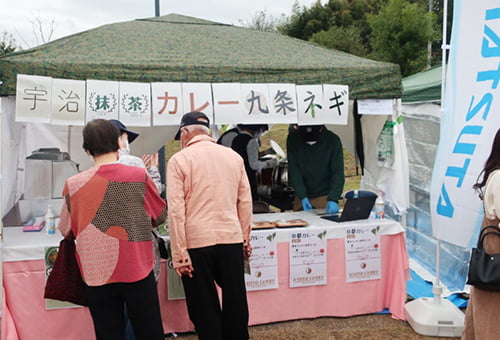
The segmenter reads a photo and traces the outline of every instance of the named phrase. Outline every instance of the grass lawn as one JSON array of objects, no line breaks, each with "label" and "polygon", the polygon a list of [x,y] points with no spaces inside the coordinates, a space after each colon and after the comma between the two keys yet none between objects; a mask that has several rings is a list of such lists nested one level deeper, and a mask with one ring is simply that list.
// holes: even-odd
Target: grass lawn
[{"label": "grass lawn", "polygon": [[[348,190],[359,188],[361,169],[356,169],[355,157],[346,149],[344,149],[344,160],[345,176],[346,178],[344,188],[344,192]],[[286,140],[288,132],[288,124],[276,124],[271,127],[270,131],[261,137],[262,150],[268,149],[270,147],[269,140],[273,140],[279,144],[286,153]],[[180,149],[180,143],[172,139],[166,146],[166,158],[167,162],[170,157]]]}]

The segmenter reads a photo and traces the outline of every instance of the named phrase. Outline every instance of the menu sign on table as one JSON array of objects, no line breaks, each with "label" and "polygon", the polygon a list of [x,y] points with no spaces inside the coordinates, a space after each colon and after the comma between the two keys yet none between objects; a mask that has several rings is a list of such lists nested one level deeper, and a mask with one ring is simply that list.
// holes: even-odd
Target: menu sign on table
[{"label": "menu sign on table", "polygon": [[293,231],[289,233],[290,240],[289,244],[290,264],[290,287],[301,287],[317,285],[327,285],[327,277],[326,273],[327,267],[327,249],[326,230],[316,230],[312,231],[308,230],[306,231]]},{"label": "menu sign on table", "polygon": [[361,226],[357,226],[352,228],[346,228],[345,241],[346,276],[346,282],[352,282],[381,279],[381,254],[379,226],[374,227],[372,226],[365,227]]},{"label": "menu sign on table", "polygon": [[272,289],[277,289],[279,285],[278,284],[277,261],[276,236],[276,231],[260,231],[251,233],[250,240],[253,250],[250,259],[250,272],[245,274],[246,290],[250,291]]}]

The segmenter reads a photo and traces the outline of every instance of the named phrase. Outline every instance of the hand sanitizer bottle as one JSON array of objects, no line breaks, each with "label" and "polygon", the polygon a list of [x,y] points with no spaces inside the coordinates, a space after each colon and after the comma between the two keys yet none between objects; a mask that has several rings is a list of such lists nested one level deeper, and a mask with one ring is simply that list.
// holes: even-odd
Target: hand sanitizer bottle
[{"label": "hand sanitizer bottle", "polygon": [[53,212],[52,207],[53,206],[49,205],[45,216],[45,225],[47,233],[47,234],[51,235],[55,234],[55,216]]}]

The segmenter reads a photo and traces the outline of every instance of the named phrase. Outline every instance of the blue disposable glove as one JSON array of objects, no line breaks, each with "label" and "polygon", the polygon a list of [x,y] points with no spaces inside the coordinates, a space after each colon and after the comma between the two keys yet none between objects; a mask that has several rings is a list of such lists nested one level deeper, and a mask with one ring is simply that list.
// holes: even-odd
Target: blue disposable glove
[{"label": "blue disposable glove", "polygon": [[339,207],[337,203],[333,201],[328,201],[327,204],[326,209],[326,213],[330,214],[334,214],[339,211]]},{"label": "blue disposable glove", "polygon": [[308,198],[306,197],[307,198],[303,198],[301,201],[303,209],[303,210],[307,211],[305,210],[311,210],[312,208],[312,206]]}]

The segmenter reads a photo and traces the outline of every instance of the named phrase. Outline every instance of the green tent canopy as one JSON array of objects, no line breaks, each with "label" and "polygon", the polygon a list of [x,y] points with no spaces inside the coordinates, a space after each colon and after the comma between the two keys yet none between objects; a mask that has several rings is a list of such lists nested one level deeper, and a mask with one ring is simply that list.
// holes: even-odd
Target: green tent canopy
[{"label": "green tent canopy", "polygon": [[141,82],[210,82],[325,84],[340,84],[349,85],[351,98],[400,98],[402,90],[399,66],[395,64],[379,62],[359,57],[279,34],[238,27],[175,14],[110,24],[59,39],[29,50],[10,54],[0,59],[0,96],[15,95],[17,74],[48,76],[55,78],[86,80],[90,79]]},{"label": "green tent canopy", "polygon": [[442,68],[440,64],[428,70],[407,77],[402,80],[403,86],[402,102],[409,103],[414,102],[418,102],[441,101],[441,96]]}]

